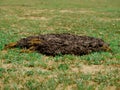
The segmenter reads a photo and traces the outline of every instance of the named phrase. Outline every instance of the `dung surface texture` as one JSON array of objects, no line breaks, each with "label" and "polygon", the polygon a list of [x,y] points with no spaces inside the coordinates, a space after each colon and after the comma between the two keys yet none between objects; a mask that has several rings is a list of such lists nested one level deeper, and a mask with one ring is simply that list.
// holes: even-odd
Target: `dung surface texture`
[{"label": "dung surface texture", "polygon": [[63,55],[67,54],[78,55],[84,55],[88,54],[92,52],[104,51],[108,51],[110,50],[109,45],[102,40],[102,39],[86,36],[82,36],[74,35],[65,33],[63,34],[48,34],[35,36],[31,36],[24,38],[23,38],[18,41],[14,43],[12,43],[5,45],[5,49],[9,48],[13,48],[17,47],[21,48],[25,50],[32,51],[36,51],[42,54],[49,55],[53,56],[61,54]]}]

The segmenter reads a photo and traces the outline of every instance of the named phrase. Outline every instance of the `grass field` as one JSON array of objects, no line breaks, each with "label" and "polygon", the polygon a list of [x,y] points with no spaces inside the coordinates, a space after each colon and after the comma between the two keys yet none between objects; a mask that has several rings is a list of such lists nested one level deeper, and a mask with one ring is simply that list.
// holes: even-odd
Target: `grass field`
[{"label": "grass field", "polygon": [[[0,0],[0,90],[120,90],[120,0],[62,0]],[[68,55],[51,57],[52,56],[46,56],[35,52],[33,53],[20,53],[20,49],[16,48],[17,49],[2,50],[5,44],[16,41],[24,37],[32,35],[45,34],[49,33],[70,33],[80,35],[86,35],[101,38],[106,42],[109,43],[112,50],[112,52],[98,52],[87,55],[81,56]]]}]

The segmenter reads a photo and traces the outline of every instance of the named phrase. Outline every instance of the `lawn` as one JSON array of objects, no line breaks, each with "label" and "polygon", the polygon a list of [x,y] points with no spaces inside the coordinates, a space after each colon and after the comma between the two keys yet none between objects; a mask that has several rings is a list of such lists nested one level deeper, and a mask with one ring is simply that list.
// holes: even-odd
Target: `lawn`
[{"label": "lawn", "polygon": [[[4,0],[0,0],[0,90],[120,90],[120,0],[61,0]],[[112,52],[97,52],[82,56],[68,55],[59,55],[54,57],[50,56],[46,56],[35,52],[29,53],[20,53],[20,49],[18,48],[13,49],[3,50],[5,44],[12,42],[15,42],[20,39],[32,35],[47,34],[49,33],[70,33],[78,35],[85,35],[100,38],[104,40],[105,42],[109,43],[112,50]]]}]

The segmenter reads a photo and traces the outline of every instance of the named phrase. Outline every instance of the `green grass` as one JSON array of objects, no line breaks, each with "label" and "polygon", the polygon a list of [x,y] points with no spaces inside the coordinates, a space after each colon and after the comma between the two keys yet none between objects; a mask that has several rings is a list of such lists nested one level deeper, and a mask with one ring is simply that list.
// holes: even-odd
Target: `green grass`
[{"label": "green grass", "polygon": [[[120,9],[119,0],[60,0],[19,0],[21,1],[15,0],[0,0],[0,90],[96,90],[109,90],[107,89],[116,90],[120,90]],[[35,52],[33,53],[20,53],[20,49],[10,49],[6,51],[3,51],[4,45],[11,42],[15,42],[21,38],[26,37],[31,35],[46,34],[49,33],[70,33],[80,35],[84,35],[91,36],[101,38],[106,41],[105,42],[109,43],[113,53],[107,52],[100,52],[92,53],[88,55],[81,56],[67,55],[61,56],[63,55],[54,56],[56,57],[46,56]]]}]

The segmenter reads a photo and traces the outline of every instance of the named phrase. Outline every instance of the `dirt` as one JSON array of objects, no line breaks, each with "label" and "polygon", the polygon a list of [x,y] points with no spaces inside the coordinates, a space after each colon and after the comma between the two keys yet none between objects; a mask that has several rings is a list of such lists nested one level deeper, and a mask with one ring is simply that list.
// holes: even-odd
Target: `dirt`
[{"label": "dirt", "polygon": [[18,47],[23,49],[22,52],[36,51],[42,54],[54,56],[57,55],[62,55],[60,54],[65,55],[65,54],[80,55],[85,55],[93,52],[104,51],[110,51],[109,45],[102,40],[102,39],[86,36],[81,36],[65,33],[61,34],[48,34],[35,36],[31,36],[24,38],[23,38],[18,41],[14,43],[12,43],[5,45],[5,49]]}]

